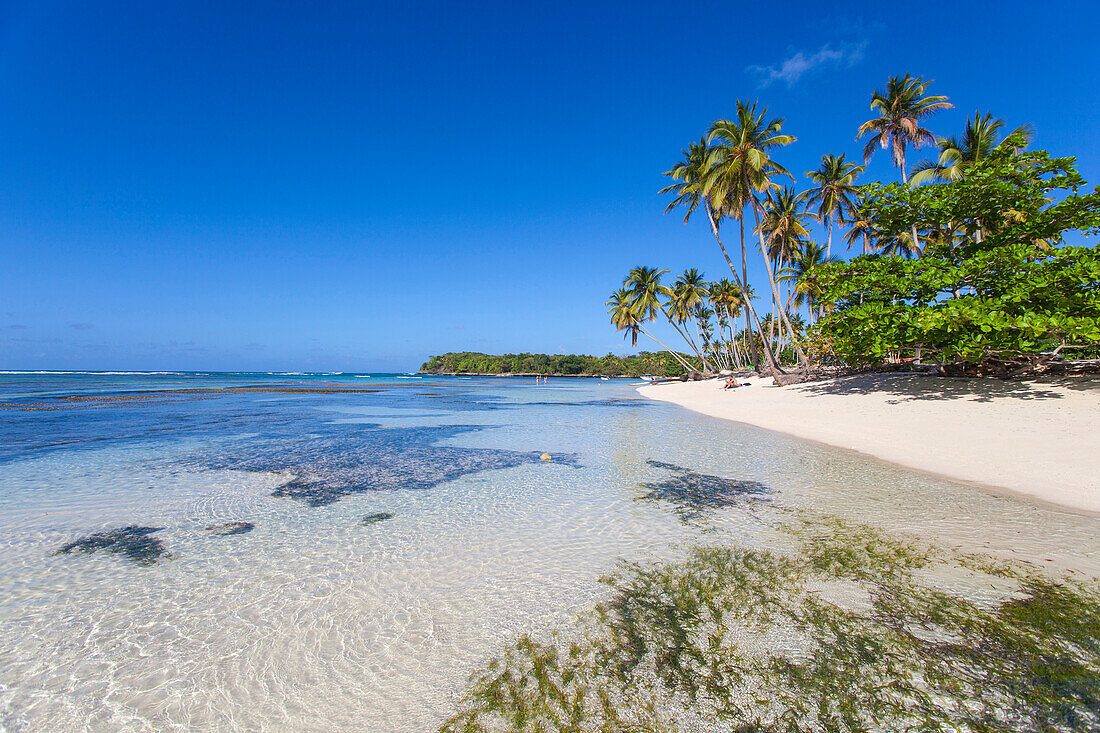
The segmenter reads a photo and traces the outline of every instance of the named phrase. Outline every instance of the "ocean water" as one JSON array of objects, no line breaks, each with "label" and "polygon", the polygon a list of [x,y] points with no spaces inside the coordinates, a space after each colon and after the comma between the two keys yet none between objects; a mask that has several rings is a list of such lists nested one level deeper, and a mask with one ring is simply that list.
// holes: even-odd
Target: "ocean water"
[{"label": "ocean water", "polygon": [[714,540],[766,544],[769,512],[781,506],[812,509],[1064,572],[1100,574],[1100,521],[897,468],[872,459],[640,399],[630,381],[413,378],[409,375],[1,373],[0,378],[0,729],[13,731],[154,730],[431,730],[451,712],[469,674],[521,634],[561,627],[604,597],[598,578],[624,560],[675,558],[696,544]]}]

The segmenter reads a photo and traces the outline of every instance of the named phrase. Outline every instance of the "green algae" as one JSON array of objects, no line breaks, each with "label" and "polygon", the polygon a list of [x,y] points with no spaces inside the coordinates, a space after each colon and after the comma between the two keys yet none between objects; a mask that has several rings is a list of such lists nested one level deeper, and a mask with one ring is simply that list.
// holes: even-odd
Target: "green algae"
[{"label": "green algae", "polygon": [[[803,513],[781,527],[792,546],[786,553],[729,546],[699,547],[681,562],[623,565],[605,581],[612,594],[571,633],[558,632],[541,642],[525,637],[473,677],[457,713],[441,727],[443,731],[631,731],[720,730],[743,731],[1080,731],[1100,727],[1100,589],[1096,583],[1045,575],[1025,565],[959,553],[907,538],[896,538],[869,526]],[[1002,588],[983,600],[952,584],[961,574],[980,586]]]}]

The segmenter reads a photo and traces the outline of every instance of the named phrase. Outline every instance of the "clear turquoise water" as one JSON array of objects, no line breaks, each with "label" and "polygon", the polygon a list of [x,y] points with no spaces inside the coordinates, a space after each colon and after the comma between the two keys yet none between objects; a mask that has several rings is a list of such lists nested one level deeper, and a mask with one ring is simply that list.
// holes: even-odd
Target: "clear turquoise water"
[{"label": "clear turquoise water", "polygon": [[[766,542],[770,506],[806,507],[1065,570],[1094,574],[1100,569],[1100,522],[914,473],[858,456],[640,399],[630,381],[402,378],[397,375],[113,374],[0,374],[0,728],[8,730],[429,730],[447,714],[470,672],[520,633],[563,626],[602,596],[598,579],[619,561],[669,558],[702,541]],[[56,553],[69,542],[128,526],[147,527],[154,552],[135,558],[109,551]],[[263,391],[322,387],[379,391],[325,394]],[[224,536],[206,528],[249,521],[252,530]],[[393,515],[364,524],[364,516]]]}]

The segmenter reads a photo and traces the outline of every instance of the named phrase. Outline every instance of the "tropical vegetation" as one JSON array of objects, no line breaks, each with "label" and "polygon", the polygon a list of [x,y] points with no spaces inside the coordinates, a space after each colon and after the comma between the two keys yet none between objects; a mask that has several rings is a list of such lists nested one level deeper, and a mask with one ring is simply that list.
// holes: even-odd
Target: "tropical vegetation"
[{"label": "tropical vegetation", "polygon": [[[874,367],[889,363],[934,363],[947,373],[1019,375],[1077,358],[1100,357],[1100,272],[1095,237],[1100,229],[1100,193],[1086,193],[1073,159],[1028,150],[1033,132],[1025,125],[1005,133],[1005,121],[975,111],[960,135],[937,136],[928,126],[933,114],[954,107],[946,96],[931,94],[930,81],[907,74],[893,77],[870,97],[874,116],[855,129],[857,139],[865,139],[862,164],[847,160],[846,154],[824,153],[817,168],[806,173],[810,186],[803,191],[779,158],[796,138],[761,104],[737,101],[732,118],[716,120],[665,174],[672,182],[660,191],[672,197],[665,211],[683,210],[685,223],[703,216],[730,272],[710,282],[694,267],[672,279],[666,269],[642,265],[632,268],[606,303],[612,324],[636,345],[640,336],[653,340],[683,371],[766,370],[781,384],[805,379],[812,369],[825,366]],[[901,183],[863,182],[867,162],[877,150],[887,150]],[[845,230],[841,241],[858,256],[843,262],[834,253],[834,229]],[[767,283],[749,283],[749,256],[762,263]],[[932,147],[935,157],[911,164],[913,152]],[[726,244],[724,225],[735,224],[736,250]],[[661,340],[668,331],[654,326],[665,322],[676,335],[670,345]],[[812,223],[823,226],[824,244],[814,240]]]}]

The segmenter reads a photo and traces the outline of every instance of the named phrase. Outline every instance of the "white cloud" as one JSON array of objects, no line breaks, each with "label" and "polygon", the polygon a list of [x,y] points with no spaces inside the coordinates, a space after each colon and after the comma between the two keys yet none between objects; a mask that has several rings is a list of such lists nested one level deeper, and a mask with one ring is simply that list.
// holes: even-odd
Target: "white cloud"
[{"label": "white cloud", "polygon": [[864,49],[867,44],[866,40],[856,44],[848,44],[835,48],[829,44],[825,44],[815,53],[808,55],[801,50],[776,65],[763,66],[759,65],[751,65],[746,68],[746,72],[758,77],[758,87],[766,87],[778,81],[782,81],[789,87],[795,83],[806,73],[816,68],[826,65],[850,67],[862,59]]}]

